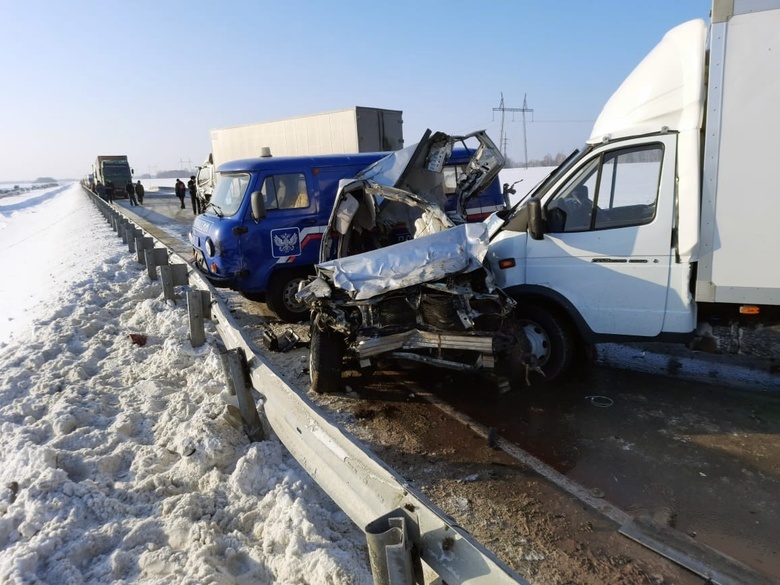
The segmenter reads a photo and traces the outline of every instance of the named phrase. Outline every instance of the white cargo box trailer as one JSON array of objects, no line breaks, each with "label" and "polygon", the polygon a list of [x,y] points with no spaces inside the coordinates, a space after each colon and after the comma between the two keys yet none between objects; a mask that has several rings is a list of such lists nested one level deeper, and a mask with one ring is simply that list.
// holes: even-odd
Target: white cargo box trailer
[{"label": "white cargo box trailer", "polygon": [[210,134],[214,164],[218,166],[227,161],[249,158],[261,157],[264,147],[269,147],[271,156],[298,156],[368,152],[393,151],[403,148],[402,111],[357,106],[341,110],[285,119],[212,130]]},{"label": "white cargo box trailer", "polygon": [[267,156],[300,156],[395,151],[404,147],[402,111],[357,106],[346,109],[297,117],[211,130],[210,134],[212,151],[198,171],[196,180],[198,196],[206,201],[210,198],[216,179],[215,172],[219,165],[229,161]]},{"label": "white cargo box trailer", "polygon": [[777,178],[780,124],[780,2],[714,2],[711,26],[701,213],[701,233],[695,299],[705,302],[780,305],[780,269],[775,255],[780,253],[780,191]]}]

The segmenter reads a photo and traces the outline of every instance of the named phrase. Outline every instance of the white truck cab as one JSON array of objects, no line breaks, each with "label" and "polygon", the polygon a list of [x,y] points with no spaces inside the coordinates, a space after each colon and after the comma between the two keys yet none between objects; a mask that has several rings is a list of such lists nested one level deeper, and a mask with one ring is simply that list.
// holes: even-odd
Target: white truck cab
[{"label": "white truck cab", "polygon": [[502,215],[503,224],[494,228],[487,259],[498,286],[519,300],[523,317],[547,378],[554,378],[568,368],[578,341],[593,342],[626,339],[682,340],[691,338],[701,315],[715,307],[770,312],[780,304],[780,270],[774,256],[780,249],[780,190],[775,173],[780,126],[780,1],[714,0],[711,26],[698,19],[673,28],[635,69],[605,105],[583,150],[569,159],[514,209]]}]

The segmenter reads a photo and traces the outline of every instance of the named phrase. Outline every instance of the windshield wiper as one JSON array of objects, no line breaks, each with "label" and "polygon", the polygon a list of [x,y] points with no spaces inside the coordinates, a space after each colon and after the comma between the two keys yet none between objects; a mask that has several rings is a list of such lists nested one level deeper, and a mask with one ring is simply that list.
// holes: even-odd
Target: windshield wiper
[{"label": "windshield wiper", "polygon": [[220,218],[221,218],[225,217],[220,207],[214,203],[213,202],[209,202],[206,208],[207,209],[212,206],[215,210],[216,215]]}]

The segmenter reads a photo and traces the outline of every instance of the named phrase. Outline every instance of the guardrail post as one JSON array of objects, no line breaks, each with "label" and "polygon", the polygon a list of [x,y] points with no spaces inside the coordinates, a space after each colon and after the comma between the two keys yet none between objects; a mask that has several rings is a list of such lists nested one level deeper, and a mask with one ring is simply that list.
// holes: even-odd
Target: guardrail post
[{"label": "guardrail post", "polygon": [[174,287],[178,285],[186,285],[189,283],[188,274],[188,267],[184,264],[175,264],[171,265],[168,264],[160,266],[160,271],[163,287],[164,298],[167,300],[174,300],[175,296]]},{"label": "guardrail post", "polygon": [[166,248],[153,248],[144,250],[145,258],[145,263],[147,267],[147,270],[150,280],[158,280],[157,266],[168,264],[168,254]]},{"label": "guardrail post", "polygon": [[145,256],[145,250],[149,249],[150,250],[154,248],[154,239],[151,237],[146,237],[140,236],[136,238],[137,261],[143,265],[146,263]]},{"label": "guardrail post", "polygon": [[204,319],[211,319],[211,294],[207,291],[194,290],[187,292],[187,298],[189,318],[191,343],[193,347],[198,347],[205,342],[205,336]]},{"label": "guardrail post", "polygon": [[407,518],[401,510],[395,510],[369,523],[365,530],[369,552],[370,563],[375,585],[413,585],[415,581],[415,568],[419,569],[418,574],[422,573],[419,558],[415,561],[412,554],[412,542],[406,526]]},{"label": "guardrail post", "polygon": [[245,355],[241,348],[236,348],[231,350],[221,351],[222,362],[226,372],[229,391],[237,397],[245,431],[252,441],[262,441],[267,438],[267,434],[260,418],[247,376],[248,367]]},{"label": "guardrail post", "polygon": [[142,232],[139,228],[131,227],[128,233],[128,250],[131,254],[136,252],[136,239],[142,236]]},{"label": "guardrail post", "polygon": [[127,232],[130,228],[130,222],[123,218],[120,222],[119,236],[120,235],[123,243],[127,243]]}]

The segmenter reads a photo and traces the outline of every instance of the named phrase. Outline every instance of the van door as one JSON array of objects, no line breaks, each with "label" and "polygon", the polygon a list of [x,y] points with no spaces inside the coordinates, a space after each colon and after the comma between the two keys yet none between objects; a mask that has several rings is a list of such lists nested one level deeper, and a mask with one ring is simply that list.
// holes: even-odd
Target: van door
[{"label": "van door", "polygon": [[[241,238],[242,254],[247,263],[249,292],[264,292],[272,270],[289,267],[315,264],[322,230],[317,225],[317,204],[312,185],[313,180],[308,169],[300,171],[269,172],[259,177],[253,190],[260,190],[265,206],[266,216],[256,223],[248,216],[245,225],[250,226],[247,234]],[[312,241],[312,229],[316,232],[316,241]]]},{"label": "van door", "polygon": [[608,334],[654,336],[662,331],[673,252],[676,135],[664,135],[607,145],[597,150],[564,178],[557,189],[543,202],[548,228],[542,240],[527,239],[527,283],[548,287],[560,293],[574,305],[594,332]]}]

